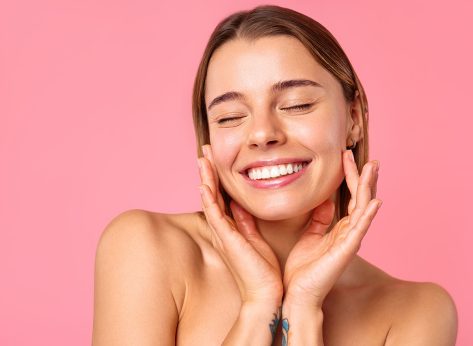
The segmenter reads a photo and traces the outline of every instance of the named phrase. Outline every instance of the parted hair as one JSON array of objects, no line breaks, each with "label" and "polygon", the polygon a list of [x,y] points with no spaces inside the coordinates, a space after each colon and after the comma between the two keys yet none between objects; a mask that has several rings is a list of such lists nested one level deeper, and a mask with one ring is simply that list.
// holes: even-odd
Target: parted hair
[{"label": "parted hair", "polygon": [[[209,62],[214,51],[227,42],[236,39],[243,39],[251,41],[264,37],[280,35],[288,35],[296,38],[305,46],[319,64],[335,77],[341,84],[345,100],[350,103],[359,92],[362,114],[362,127],[363,135],[353,150],[355,161],[359,172],[368,160],[368,102],[364,89],[355,72],[348,58],[334,36],[322,25],[310,17],[291,9],[273,5],[262,5],[249,10],[236,12],[228,16],[219,22],[212,33],[206,46],[195,77],[193,88],[192,105],[193,119],[196,136],[198,157],[203,157],[201,146],[205,144],[210,144],[208,123],[205,100],[205,83]],[[334,220],[333,224],[348,214],[348,204],[351,197],[345,179],[338,189]],[[227,215],[233,216],[229,206],[231,198],[221,185],[220,189],[225,203],[225,211]]]}]

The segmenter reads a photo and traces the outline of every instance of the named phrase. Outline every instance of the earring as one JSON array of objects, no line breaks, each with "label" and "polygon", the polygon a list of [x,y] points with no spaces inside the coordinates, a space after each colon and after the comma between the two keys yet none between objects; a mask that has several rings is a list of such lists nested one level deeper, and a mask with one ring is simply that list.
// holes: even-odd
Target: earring
[{"label": "earring", "polygon": [[352,145],[348,147],[347,146],[347,150],[351,150],[355,149],[357,143],[356,141],[352,139]]}]

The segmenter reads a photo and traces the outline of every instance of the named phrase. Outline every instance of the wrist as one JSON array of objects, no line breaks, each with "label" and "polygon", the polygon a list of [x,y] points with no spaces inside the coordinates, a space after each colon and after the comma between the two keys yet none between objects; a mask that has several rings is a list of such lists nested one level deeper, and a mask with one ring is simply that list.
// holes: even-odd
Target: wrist
[{"label": "wrist", "polygon": [[324,344],[323,337],[323,321],[324,315],[322,309],[304,305],[297,301],[294,303],[289,300],[284,300],[282,307],[282,315],[281,319],[283,331],[283,337],[287,344],[304,345],[315,345],[319,346]]},{"label": "wrist", "polygon": [[243,303],[240,309],[239,315],[235,323],[222,344],[223,346],[238,345],[268,345],[273,343],[281,313],[281,307],[280,305],[276,307],[268,304],[258,303]]},{"label": "wrist", "polygon": [[307,319],[317,321],[321,323],[323,320],[324,314],[322,308],[318,308],[310,306],[305,306],[298,303],[293,304],[291,301],[284,301],[282,307],[282,318],[290,318],[295,321],[295,319],[302,320]]},{"label": "wrist", "polygon": [[264,310],[265,309],[269,309],[272,307],[279,307],[282,305],[283,299],[283,294],[276,294],[266,297],[251,297],[245,298],[247,299],[242,299],[242,306],[244,306],[253,307],[257,309],[260,308]]},{"label": "wrist", "polygon": [[283,305],[286,304],[291,306],[295,308],[298,307],[302,310],[306,309],[317,310],[321,310],[323,303],[324,298],[319,298],[309,294],[305,294],[301,292],[296,292],[292,290],[288,289],[285,294],[283,298]]},{"label": "wrist", "polygon": [[269,299],[254,301],[246,301],[242,302],[241,306],[241,310],[252,311],[256,313],[260,313],[273,312],[282,307],[282,298],[275,298],[273,299]]}]

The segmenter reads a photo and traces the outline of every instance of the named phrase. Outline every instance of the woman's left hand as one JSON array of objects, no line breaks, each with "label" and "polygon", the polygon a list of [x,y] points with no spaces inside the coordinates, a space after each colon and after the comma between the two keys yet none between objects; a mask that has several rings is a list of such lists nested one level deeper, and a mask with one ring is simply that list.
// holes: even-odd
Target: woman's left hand
[{"label": "woman's left hand", "polygon": [[361,246],[361,242],[366,233],[382,202],[376,198],[377,170],[378,165],[376,161],[366,163],[360,177],[350,149],[343,153],[343,165],[347,183],[351,195],[351,199],[348,206],[348,216],[343,217],[327,234],[328,228],[332,222],[335,210],[335,204],[329,199],[317,207],[313,212],[311,223],[303,234],[290,253],[285,266],[284,281],[285,300],[298,305],[309,307],[321,308],[325,298]]}]

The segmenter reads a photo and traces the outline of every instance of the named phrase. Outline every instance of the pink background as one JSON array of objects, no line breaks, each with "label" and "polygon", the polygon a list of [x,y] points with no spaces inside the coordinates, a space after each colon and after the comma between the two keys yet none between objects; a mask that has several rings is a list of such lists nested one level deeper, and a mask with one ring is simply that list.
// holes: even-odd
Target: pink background
[{"label": "pink background", "polygon": [[[0,345],[90,345],[93,313],[93,278],[95,250],[99,236],[108,222],[120,212],[136,208],[165,212],[195,211],[200,208],[199,183],[191,115],[191,90],[197,66],[207,40],[216,23],[233,11],[251,8],[261,3],[255,1],[225,2],[215,0],[194,2],[126,1],[3,1],[0,5],[0,264],[2,282],[0,292]],[[370,104],[371,158],[381,161],[378,197],[385,201],[360,250],[361,256],[393,275],[408,280],[438,282],[450,292],[457,304],[459,315],[458,345],[473,345],[473,313],[471,197],[473,193],[471,156],[472,96],[471,1],[425,2],[408,0],[376,1],[274,1],[273,4],[291,7],[317,19],[335,35],[350,58],[366,89]]]}]

